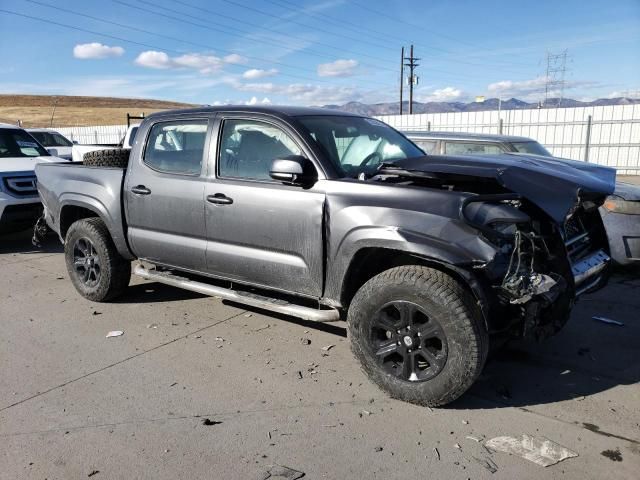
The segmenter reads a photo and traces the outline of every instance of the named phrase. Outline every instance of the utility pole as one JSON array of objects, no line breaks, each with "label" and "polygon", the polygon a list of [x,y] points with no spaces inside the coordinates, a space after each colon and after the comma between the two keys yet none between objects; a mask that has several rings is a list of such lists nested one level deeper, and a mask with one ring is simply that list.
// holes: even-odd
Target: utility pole
[{"label": "utility pole", "polygon": [[404,47],[402,47],[401,52],[400,78],[400,95],[399,114],[402,115],[403,113],[403,94],[404,72]]},{"label": "utility pole", "polygon": [[551,95],[559,89],[559,95],[557,101],[556,107],[560,107],[562,102],[565,84],[566,67],[567,57],[567,51],[566,49],[561,52],[562,53],[554,54],[547,52],[546,58],[547,64],[546,68],[545,87],[545,96],[543,105],[547,107]]},{"label": "utility pole", "polygon": [[414,57],[413,45],[411,45],[410,50],[410,57],[404,57],[404,60],[408,62],[403,65],[409,67],[409,75],[408,79],[409,89],[409,114],[413,114],[413,89],[414,85],[418,83],[418,77],[414,75],[414,69],[419,66],[418,62],[419,58]]}]

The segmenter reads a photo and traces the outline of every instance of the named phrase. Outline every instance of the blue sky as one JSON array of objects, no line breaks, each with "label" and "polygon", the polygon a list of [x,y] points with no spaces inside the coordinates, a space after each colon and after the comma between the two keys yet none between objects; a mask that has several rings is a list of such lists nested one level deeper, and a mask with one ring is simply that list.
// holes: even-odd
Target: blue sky
[{"label": "blue sky", "polygon": [[400,48],[413,43],[420,65],[416,73],[421,77],[414,97],[420,101],[468,101],[477,95],[511,97],[532,101],[543,99],[547,52],[568,51],[565,97],[585,100],[629,93],[638,96],[640,87],[640,0],[485,1],[288,0],[0,0],[0,93],[30,93],[154,98],[197,103],[266,103],[316,105],[359,101],[370,103],[398,100]]}]

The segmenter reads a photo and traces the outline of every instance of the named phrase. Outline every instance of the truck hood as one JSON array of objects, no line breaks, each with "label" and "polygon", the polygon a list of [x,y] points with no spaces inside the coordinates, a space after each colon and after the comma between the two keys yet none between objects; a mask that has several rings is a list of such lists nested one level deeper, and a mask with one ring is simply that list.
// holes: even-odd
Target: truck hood
[{"label": "truck hood", "polygon": [[440,174],[492,178],[500,185],[537,205],[559,224],[563,223],[566,216],[578,200],[579,194],[599,195],[603,198],[614,192],[616,172],[614,169],[576,161],[543,156],[505,153],[500,155],[466,156],[438,156],[434,155],[404,159],[382,166],[379,172],[385,174],[399,174],[403,171],[419,175]]},{"label": "truck hood", "polygon": [[61,158],[53,156],[39,156],[37,157],[14,157],[4,158],[0,157],[0,173],[8,173],[19,172],[34,171],[36,163],[51,163],[65,161]]}]

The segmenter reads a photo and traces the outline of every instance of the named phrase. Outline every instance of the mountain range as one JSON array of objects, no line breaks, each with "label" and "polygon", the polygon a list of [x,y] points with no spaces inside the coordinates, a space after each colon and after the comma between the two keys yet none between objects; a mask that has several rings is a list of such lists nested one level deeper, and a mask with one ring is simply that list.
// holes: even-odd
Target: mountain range
[{"label": "mountain range", "polygon": [[[541,108],[568,107],[579,107],[634,104],[640,104],[640,99],[636,98],[618,97],[620,98],[604,98],[586,102],[565,98],[561,99],[549,99],[545,107],[540,107],[538,103],[530,103],[514,98],[507,100],[502,100],[500,108],[504,110]],[[427,113],[468,112],[497,110],[499,105],[499,98],[490,98],[480,102],[429,102],[423,103],[414,101],[413,110],[414,114]],[[367,116],[399,114],[399,102],[393,102],[370,104],[358,102],[349,102],[342,105],[326,105],[322,108],[334,109]],[[409,113],[408,101],[403,101],[403,113]]]}]

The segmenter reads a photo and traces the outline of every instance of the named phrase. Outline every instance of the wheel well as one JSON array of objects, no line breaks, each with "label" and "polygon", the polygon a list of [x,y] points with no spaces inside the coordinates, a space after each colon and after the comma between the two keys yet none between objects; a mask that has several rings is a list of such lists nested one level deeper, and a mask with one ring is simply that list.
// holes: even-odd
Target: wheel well
[{"label": "wheel well", "polygon": [[67,205],[62,208],[60,215],[60,236],[64,239],[69,228],[76,221],[87,218],[95,217],[99,217],[99,214],[90,209],[73,205]]},{"label": "wheel well", "polygon": [[347,309],[356,292],[370,279],[386,270],[403,265],[422,265],[442,271],[454,278],[465,288],[473,293],[473,289],[469,286],[468,281],[454,269],[441,262],[401,251],[383,248],[365,248],[358,251],[351,262],[347,271],[343,285],[341,299],[342,306]]}]

